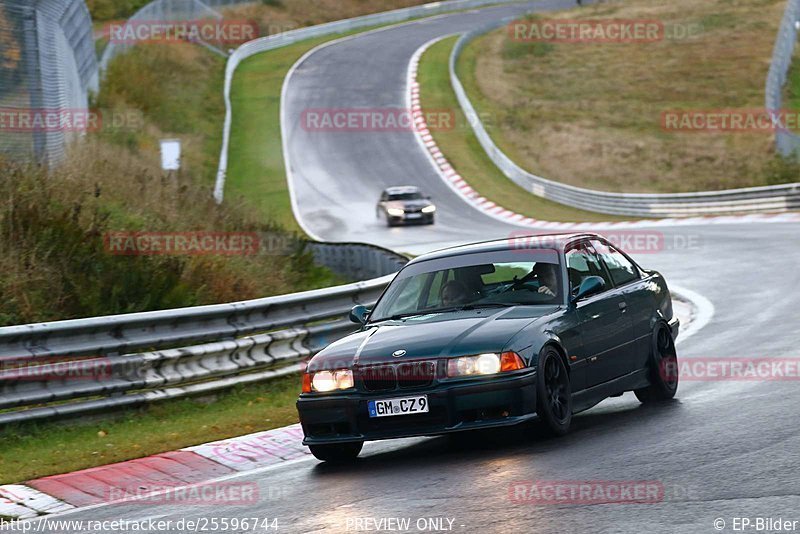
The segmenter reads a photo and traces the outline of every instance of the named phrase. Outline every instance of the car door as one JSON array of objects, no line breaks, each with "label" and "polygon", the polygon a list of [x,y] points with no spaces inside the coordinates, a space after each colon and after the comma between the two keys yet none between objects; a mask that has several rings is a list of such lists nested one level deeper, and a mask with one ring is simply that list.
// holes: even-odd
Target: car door
[{"label": "car door", "polygon": [[603,240],[592,240],[592,244],[618,290],[623,296],[627,304],[627,312],[632,323],[632,347],[629,366],[631,371],[645,367],[650,353],[652,326],[651,322],[653,318],[655,302],[649,287],[650,282],[634,262],[617,248]]},{"label": "car door", "polygon": [[600,276],[606,282],[606,289],[602,292],[577,302],[572,311],[582,342],[582,349],[577,358],[585,358],[587,362],[586,386],[590,388],[628,373],[632,356],[632,324],[624,295],[614,285],[612,279],[589,242],[583,241],[569,248],[566,253],[567,270],[570,281],[570,294],[574,295],[583,280],[590,276]]}]

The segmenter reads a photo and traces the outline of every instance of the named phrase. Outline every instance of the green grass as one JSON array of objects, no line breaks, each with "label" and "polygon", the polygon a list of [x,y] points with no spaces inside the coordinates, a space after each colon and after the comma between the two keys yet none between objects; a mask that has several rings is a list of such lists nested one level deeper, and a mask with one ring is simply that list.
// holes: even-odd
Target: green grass
[{"label": "green grass", "polygon": [[229,162],[225,188],[226,199],[239,198],[251,205],[259,212],[287,228],[301,231],[292,212],[283,155],[280,119],[281,92],[284,79],[293,65],[309,50],[331,38],[320,38],[256,55],[242,62],[233,79],[231,97],[233,114],[228,158]]},{"label": "green grass", "polygon": [[143,128],[134,123],[125,128],[103,127],[99,133],[102,138],[142,152],[159,150],[159,138],[178,137],[182,142],[182,161],[184,170],[191,170],[205,184],[212,184],[216,174],[222,135],[221,124],[225,111],[222,95],[224,78],[225,60],[196,45],[167,46],[155,44],[138,46],[114,58],[108,68],[95,104],[106,113],[126,117],[125,113],[135,109],[147,122],[147,127]]},{"label": "green grass", "polygon": [[152,0],[87,0],[86,4],[94,21],[106,21],[118,19],[124,19],[130,17],[139,9],[150,2]]},{"label": "green grass", "polygon": [[[420,62],[418,77],[423,110],[454,110],[456,128],[448,130],[444,129],[432,132],[440,149],[454,167],[472,187],[488,199],[510,210],[536,219],[554,221],[599,221],[624,220],[618,217],[570,208],[538,197],[520,187],[505,176],[488,157],[468,124],[450,84],[448,64],[450,53],[458,37],[452,37],[439,42],[426,51]],[[459,69],[459,75],[464,63],[474,62],[474,54],[464,56]],[[462,77],[462,82],[468,85],[471,77]]]},{"label": "green grass", "polygon": [[493,119],[490,131],[495,144],[522,168],[561,183],[602,191],[634,193],[670,193],[737,188],[797,181],[792,168],[774,154],[774,137],[770,131],[746,132],[690,132],[663,127],[663,112],[678,110],[754,110],[764,107],[764,86],[775,37],[786,3],[781,0],[761,0],[757,2],[698,2],[691,0],[655,3],[648,0],[630,0],[623,3],[599,4],[552,14],[546,18],[585,19],[655,19],[664,22],[665,38],[652,43],[577,43],[517,42],[504,27],[475,39],[468,45],[459,64],[459,73],[476,108]]},{"label": "green grass", "polygon": [[0,484],[13,483],[137,458],[209,442],[271,429],[296,423],[298,419],[295,404],[300,388],[300,379],[296,374],[260,384],[240,388],[220,394],[214,401],[195,399],[165,401],[143,409],[124,412],[115,418],[94,422],[71,422],[69,426],[55,423],[40,423],[4,428],[2,451],[0,455]]}]

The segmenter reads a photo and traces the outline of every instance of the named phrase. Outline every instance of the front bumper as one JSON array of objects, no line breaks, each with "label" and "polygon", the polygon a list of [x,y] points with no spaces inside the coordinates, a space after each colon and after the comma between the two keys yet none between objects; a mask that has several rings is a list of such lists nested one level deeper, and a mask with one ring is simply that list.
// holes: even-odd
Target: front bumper
[{"label": "front bumper", "polygon": [[416,224],[431,224],[434,220],[434,214],[419,214],[419,216],[412,216],[413,214],[407,213],[401,216],[393,216],[389,215],[388,219],[390,223],[396,225],[403,224],[407,225]]},{"label": "front bumper", "polygon": [[[536,407],[536,372],[529,369],[520,374],[476,380],[440,383],[427,389],[372,393],[350,392],[343,394],[321,395],[302,395],[296,404],[305,436],[304,445],[310,445],[388,439],[419,436],[428,436],[475,429],[515,425],[534,418]],[[429,413],[376,418],[369,418],[367,405],[369,400],[414,396],[427,395],[429,406]]]}]

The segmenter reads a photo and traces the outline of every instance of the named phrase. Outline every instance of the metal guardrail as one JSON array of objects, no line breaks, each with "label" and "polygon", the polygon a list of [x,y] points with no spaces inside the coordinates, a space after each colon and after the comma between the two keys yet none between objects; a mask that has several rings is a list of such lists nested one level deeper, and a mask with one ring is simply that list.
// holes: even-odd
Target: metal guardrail
[{"label": "metal guardrail", "polygon": [[[457,61],[465,47],[476,38],[509,23],[513,19],[506,19],[463,34],[457,42],[451,54],[449,67],[452,85],[460,105],[481,145],[495,165],[510,179],[526,190],[537,196],[566,205],[595,212],[636,217],[675,217],[720,214],[740,214],[770,212],[782,212],[800,208],[800,183],[705,192],[666,194],[644,194],[604,192],[577,187],[542,178],[523,169],[508,157],[492,140],[468,96],[456,72]],[[796,4],[800,0],[790,0]]]},{"label": "metal guardrail", "polygon": [[[798,25],[800,21],[800,0],[787,0],[787,6],[780,27],[774,48],[773,55],[766,83],[766,110],[778,111],[782,109],[782,94],[792,62],[794,51],[798,36]],[[794,156],[800,157],[800,136],[784,128],[780,128],[776,131],[775,140],[777,151],[785,157]]]},{"label": "metal guardrail", "polygon": [[161,400],[213,392],[237,385],[251,383],[300,371],[303,360],[356,328],[346,317],[354,304],[372,305],[394,275],[389,276],[337,287],[235,303],[0,328],[0,425],[56,417],[86,414]]},{"label": "metal guardrail", "polygon": [[224,187],[226,178],[231,125],[232,120],[231,87],[233,76],[240,63],[251,56],[313,38],[346,33],[353,30],[386,24],[397,23],[419,18],[450,12],[496,4],[510,3],[516,0],[447,0],[380,13],[357,17],[289,31],[256,39],[243,44],[230,55],[227,63],[224,84],[224,96],[226,111],[223,129],[223,139],[214,194],[217,204],[224,200]]},{"label": "metal guardrail", "polygon": [[408,261],[407,257],[389,250],[369,244],[359,243],[340,243],[308,242],[306,246],[313,256],[316,264],[322,265],[348,280],[359,281],[388,275],[399,271]]}]

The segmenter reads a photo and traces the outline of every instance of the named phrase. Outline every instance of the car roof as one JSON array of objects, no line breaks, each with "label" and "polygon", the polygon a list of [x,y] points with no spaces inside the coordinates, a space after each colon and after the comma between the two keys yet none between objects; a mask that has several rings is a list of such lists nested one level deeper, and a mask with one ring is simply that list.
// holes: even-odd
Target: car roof
[{"label": "car roof", "polygon": [[513,235],[504,239],[481,242],[442,249],[419,256],[408,263],[415,263],[430,260],[483,252],[495,252],[527,248],[555,249],[562,252],[570,242],[580,238],[590,238],[603,239],[599,235],[592,233],[556,233],[550,234]]},{"label": "car roof", "polygon": [[384,190],[384,193],[391,194],[398,194],[415,193],[420,192],[420,188],[416,186],[394,186],[388,188]]}]

